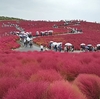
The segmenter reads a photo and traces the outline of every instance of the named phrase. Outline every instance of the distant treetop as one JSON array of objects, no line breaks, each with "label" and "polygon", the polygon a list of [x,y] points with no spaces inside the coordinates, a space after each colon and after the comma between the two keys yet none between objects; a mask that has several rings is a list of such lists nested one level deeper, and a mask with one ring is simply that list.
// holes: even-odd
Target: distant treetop
[{"label": "distant treetop", "polygon": [[23,20],[25,19],[16,18],[12,17],[0,16],[0,20]]}]

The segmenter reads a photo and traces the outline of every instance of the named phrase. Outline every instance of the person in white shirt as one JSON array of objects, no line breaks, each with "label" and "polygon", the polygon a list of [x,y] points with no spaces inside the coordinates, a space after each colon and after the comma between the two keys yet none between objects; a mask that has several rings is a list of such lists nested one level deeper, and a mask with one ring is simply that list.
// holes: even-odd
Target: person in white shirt
[{"label": "person in white shirt", "polygon": [[41,43],[40,47],[40,50],[43,51],[43,45]]}]

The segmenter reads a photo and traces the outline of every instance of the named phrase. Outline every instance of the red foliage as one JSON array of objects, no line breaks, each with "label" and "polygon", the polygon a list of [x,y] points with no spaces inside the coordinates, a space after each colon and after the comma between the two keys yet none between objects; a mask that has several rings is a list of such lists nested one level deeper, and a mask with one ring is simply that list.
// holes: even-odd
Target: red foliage
[{"label": "red foliage", "polygon": [[74,86],[67,82],[63,81],[58,81],[54,82],[54,83],[50,85],[49,94],[49,95],[48,99],[86,99],[84,95],[80,92],[76,86]]},{"label": "red foliage", "polygon": [[2,99],[48,99],[47,96],[47,91],[50,84],[51,83],[43,82],[34,82],[32,83],[23,83],[19,85],[16,89],[13,89],[9,90],[9,91],[5,98]]},{"label": "red foliage", "polygon": [[[69,42],[73,44],[75,48],[76,49],[80,49],[80,44],[82,43],[89,44],[93,44],[91,45],[96,46],[96,44],[100,43],[100,38],[99,40],[100,32],[100,24],[96,23],[88,22],[83,22],[81,21],[79,25],[76,25],[72,23],[72,25],[64,26],[62,26],[62,28],[63,31],[60,32],[58,27],[58,32],[61,34],[56,36],[55,35],[51,36],[38,38],[34,39],[34,43],[35,42],[38,44],[42,44],[40,43],[47,45],[48,45],[49,41],[60,42],[64,43],[63,44],[63,47],[65,43]],[[81,33],[75,34],[77,33],[73,34],[73,33],[68,34],[68,33],[63,35],[63,33],[64,33],[66,32],[63,30],[65,27],[68,28],[68,27],[76,29],[76,28],[80,30],[81,28],[82,32],[83,33]],[[67,33],[67,29],[66,30]]]},{"label": "red foliage", "polygon": [[74,82],[74,84],[75,84],[79,87],[83,94],[85,94],[87,97],[87,99],[99,99],[100,95],[100,77],[96,76],[97,75],[85,74],[80,74],[76,79]]},{"label": "red foliage", "polygon": [[7,94],[10,89],[13,89],[14,90],[19,84],[23,82],[23,81],[24,80],[15,78],[9,77],[11,78],[7,77],[2,77],[4,78],[0,78],[0,99],[4,99],[2,98]]},{"label": "red foliage", "polygon": [[[99,52],[95,52],[91,53],[90,52],[82,53],[63,53],[50,51],[42,52],[17,52],[10,50],[19,47],[19,46],[20,45],[15,42],[19,39],[17,36],[4,36],[0,38],[0,99],[63,99],[86,99],[84,95],[86,95],[88,99],[99,99],[100,89],[100,54]],[[94,45],[100,42],[99,38],[100,32],[100,25],[95,23],[83,22],[78,26],[73,26],[73,21],[70,26],[76,28],[83,29],[83,33],[81,34],[77,34],[53,36],[48,36],[41,38],[40,38],[33,40],[39,43],[48,44],[48,42],[52,40],[54,41],[63,42],[63,46],[66,42],[71,42],[76,48],[77,49],[79,48],[79,44],[83,42],[87,44],[90,43]],[[19,24],[27,30],[30,29],[35,28],[34,32],[39,29],[40,30],[45,30],[47,26],[50,30],[55,23],[58,25],[58,29],[54,29],[55,33],[56,34],[60,33],[60,34],[66,30],[67,26],[66,25],[64,30],[64,27],[60,25],[64,23],[62,22],[37,22],[33,21],[33,22],[30,21],[31,25],[28,26],[29,21],[21,21]],[[6,31],[2,31],[3,33]],[[10,30],[9,28],[7,31]],[[24,24],[27,23],[27,25]],[[42,27],[45,26],[44,28]]]},{"label": "red foliage", "polygon": [[0,49],[1,51],[5,51],[17,48],[20,46],[18,43],[15,42],[20,38],[16,36],[6,36],[1,38],[0,39]]},{"label": "red foliage", "polygon": [[58,80],[56,81],[61,80],[63,79],[59,73],[58,73],[54,70],[50,70],[52,69],[48,70],[40,70],[35,74],[31,76],[30,81],[43,81],[52,82]]}]

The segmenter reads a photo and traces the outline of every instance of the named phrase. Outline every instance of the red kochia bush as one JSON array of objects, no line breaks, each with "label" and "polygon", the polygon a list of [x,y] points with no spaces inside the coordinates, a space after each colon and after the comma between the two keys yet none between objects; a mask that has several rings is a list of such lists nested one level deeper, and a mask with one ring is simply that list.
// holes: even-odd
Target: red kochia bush
[{"label": "red kochia bush", "polygon": [[19,79],[11,77],[10,78],[8,77],[2,77],[4,78],[0,78],[0,99],[1,99],[7,94],[8,90],[13,89],[15,89],[19,84],[23,82],[23,80],[18,78]]},{"label": "red kochia bush", "polygon": [[60,74],[55,71],[56,70],[51,69],[49,70],[40,70],[35,74],[31,76],[30,81],[47,81],[51,82],[61,80],[63,79]]},{"label": "red kochia bush", "polygon": [[58,81],[51,83],[51,84],[47,82],[39,82],[27,83],[23,83],[19,85],[16,89],[13,89],[9,90],[8,94],[2,99],[87,99],[79,90],[77,87],[72,85],[67,82],[63,81]]},{"label": "red kochia bush", "polygon": [[88,99],[100,99],[100,77],[97,76],[92,74],[80,74],[76,79],[74,82],[74,84],[76,84],[82,92],[82,93],[86,95]]},{"label": "red kochia bush", "polygon": [[0,49],[3,51],[5,51],[13,49],[20,47],[21,46],[17,43],[15,42],[20,38],[17,36],[7,36],[0,38]]},{"label": "red kochia bush", "polygon": [[9,91],[5,98],[2,99],[48,99],[47,96],[47,91],[50,84],[47,82],[35,82],[33,83],[23,83],[19,85],[16,89],[9,90]]},{"label": "red kochia bush", "polygon": [[54,83],[50,85],[50,88],[48,93],[49,95],[48,99],[86,99],[84,95],[79,91],[77,87],[72,85],[68,82],[62,81],[58,81],[54,82]]},{"label": "red kochia bush", "polygon": [[100,53],[98,52],[93,52],[91,53],[81,53],[77,56],[79,57],[78,61],[79,61],[81,65],[80,69],[80,73],[93,74],[95,74],[99,76],[100,78]]},{"label": "red kochia bush", "polygon": [[0,78],[5,77],[12,77],[14,73],[14,72],[12,67],[8,67],[4,65],[0,66]]}]

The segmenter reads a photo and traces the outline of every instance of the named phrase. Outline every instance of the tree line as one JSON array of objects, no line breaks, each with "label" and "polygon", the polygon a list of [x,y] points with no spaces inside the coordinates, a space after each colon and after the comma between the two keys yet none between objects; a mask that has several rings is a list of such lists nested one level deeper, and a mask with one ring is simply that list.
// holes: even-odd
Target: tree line
[{"label": "tree line", "polygon": [[16,18],[12,17],[0,16],[0,20],[22,20],[24,19]]}]

